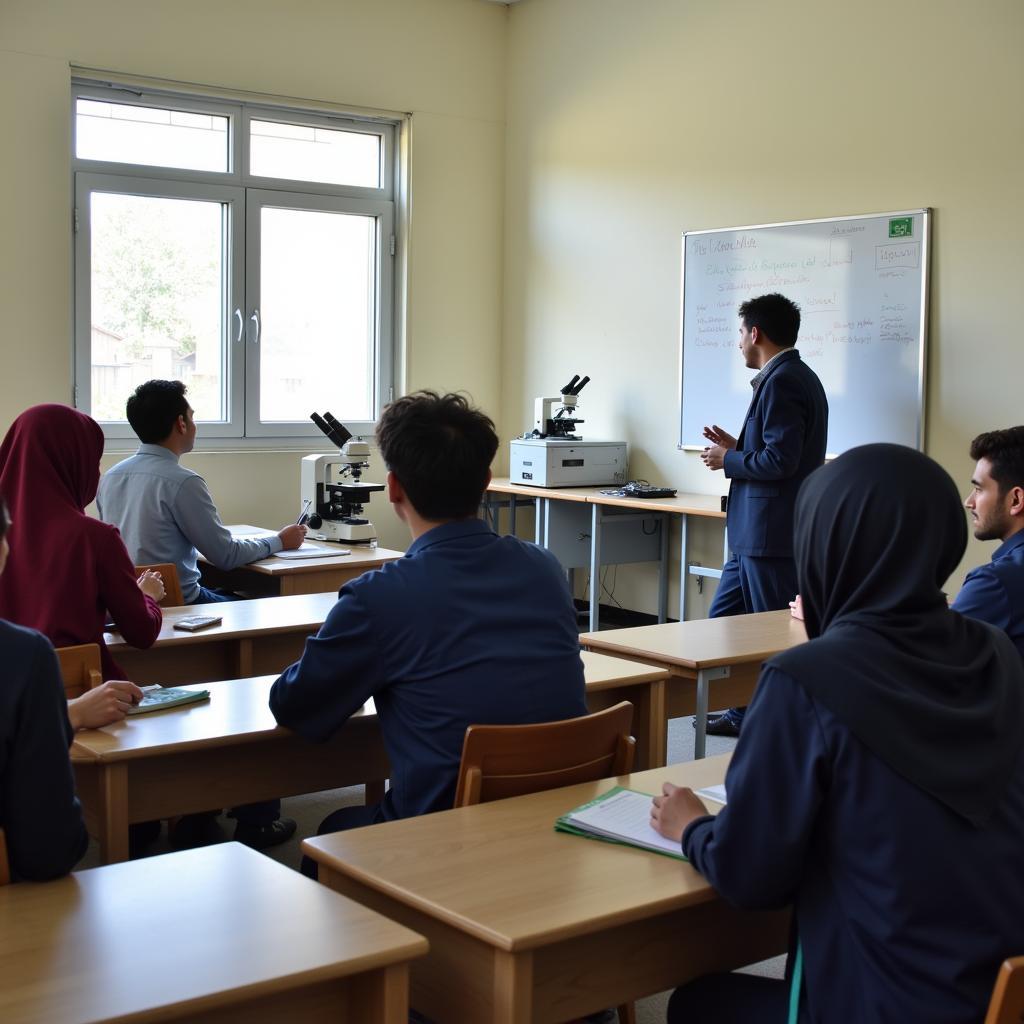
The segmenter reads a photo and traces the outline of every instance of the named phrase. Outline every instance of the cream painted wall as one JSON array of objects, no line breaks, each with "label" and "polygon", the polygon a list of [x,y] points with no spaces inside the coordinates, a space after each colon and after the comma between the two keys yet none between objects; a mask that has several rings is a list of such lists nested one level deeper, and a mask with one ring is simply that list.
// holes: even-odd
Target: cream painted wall
[{"label": "cream painted wall", "polygon": [[[1024,214],[1020,169],[1024,161],[1024,70],[1017,53],[1024,31],[1024,6],[1017,0],[864,0],[856,5],[808,0],[726,0],[701,4],[682,0],[526,0],[512,8],[509,24],[503,428],[509,437],[531,421],[531,401],[577,371],[594,377],[581,399],[589,436],[629,440],[632,473],[688,491],[721,492],[726,481],[706,471],[696,455],[676,452],[680,247],[683,230],[932,206],[934,210],[927,448],[965,488],[972,468],[965,451],[980,430],[1021,422],[1020,385],[1024,351],[1016,335]],[[622,569],[616,596],[626,605],[654,610],[653,573]],[[706,563],[720,561],[720,530],[703,528],[695,540],[697,557]],[[988,558],[992,547],[973,542],[950,587],[958,587],[965,567]]]},{"label": "cream painted wall", "polygon": [[[72,400],[71,293],[70,65],[354,107],[411,113],[411,221],[408,239],[408,292],[403,387],[463,389],[496,414],[500,403],[500,361],[506,9],[473,0],[249,0],[244,4],[221,0],[5,0],[0,7],[0,119],[5,131],[4,159],[0,163],[0,308],[5,316],[0,381],[0,423],[6,424],[30,403]],[[226,520],[281,525],[297,515],[299,452],[192,454],[185,463],[206,476]],[[371,509],[386,544],[404,548],[408,542],[384,501],[376,498]]]}]

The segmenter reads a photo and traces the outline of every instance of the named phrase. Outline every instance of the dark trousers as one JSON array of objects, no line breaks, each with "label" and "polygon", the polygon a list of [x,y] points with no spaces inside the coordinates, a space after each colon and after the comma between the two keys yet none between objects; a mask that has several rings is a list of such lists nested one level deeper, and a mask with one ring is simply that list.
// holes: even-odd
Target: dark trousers
[{"label": "dark trousers", "polygon": [[[784,609],[798,592],[794,558],[774,558],[747,556],[733,554],[723,568],[722,575],[708,614],[710,618]],[[742,720],[746,708],[732,708],[726,714],[739,725]]]},{"label": "dark trousers", "polygon": [[[371,825],[383,820],[378,803],[371,805],[358,805],[339,809],[323,820],[318,828],[317,835],[323,835]],[[317,880],[317,863],[307,856],[303,856],[301,867],[302,874]]]},{"label": "dark trousers", "polygon": [[698,979],[676,990],[671,997],[667,1011],[667,1024],[786,1024],[789,1007],[789,986],[787,981],[743,974],[713,974]]},{"label": "dark trousers", "polygon": [[219,590],[212,590],[200,585],[198,594],[194,601],[190,602],[192,604],[200,604],[237,601],[242,600],[238,595],[228,591]]}]

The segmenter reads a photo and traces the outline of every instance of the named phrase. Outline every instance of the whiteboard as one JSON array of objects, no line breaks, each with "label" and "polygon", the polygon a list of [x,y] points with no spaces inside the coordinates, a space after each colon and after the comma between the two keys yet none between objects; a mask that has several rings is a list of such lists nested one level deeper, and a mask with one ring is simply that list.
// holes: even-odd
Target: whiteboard
[{"label": "whiteboard", "polygon": [[922,449],[924,436],[925,354],[930,210],[919,210],[683,233],[679,448],[704,447],[703,426],[715,423],[737,435],[752,395],[750,381],[755,371],[746,368],[738,348],[738,305],[745,300],[768,292],[780,292],[802,307],[797,350],[821,380],[829,402],[828,454],[832,455],[861,444],[889,441]]}]

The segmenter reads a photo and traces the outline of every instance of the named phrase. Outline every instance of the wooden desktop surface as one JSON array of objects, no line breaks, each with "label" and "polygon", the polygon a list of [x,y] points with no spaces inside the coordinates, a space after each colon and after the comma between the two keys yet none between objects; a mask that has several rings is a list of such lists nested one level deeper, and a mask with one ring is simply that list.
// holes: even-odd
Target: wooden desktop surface
[{"label": "wooden desktop surface", "polygon": [[440,1024],[558,1022],[664,990],[712,970],[729,970],[785,951],[789,912],[740,912],[725,905],[691,865],[648,852],[554,832],[555,818],[618,784],[647,793],[658,793],[664,779],[697,788],[723,781],[728,756],[660,768],[619,779],[587,784],[307,840],[302,848],[319,863],[320,881],[427,936],[431,954],[413,967],[411,1004]]},{"label": "wooden desktop surface", "polygon": [[[158,683],[167,685],[235,678],[269,672],[279,672],[301,656],[306,638],[316,632],[337,600],[336,592],[328,592],[164,608],[162,627],[152,648],[141,650],[129,646],[119,633],[105,633],[106,644],[127,678],[143,684]],[[192,633],[173,629],[175,622],[192,615],[214,615],[222,618],[222,624]]]},{"label": "wooden desktop surface", "polygon": [[770,612],[702,619],[580,634],[580,641],[584,647],[694,673],[702,668],[749,663],[760,663],[775,654],[807,641],[803,622],[795,619],[788,609]]},{"label": "wooden desktop surface", "polygon": [[21,883],[0,888],[0,1019],[7,1024],[77,1024],[106,1021],[268,1022],[282,1020],[406,1023],[407,961],[425,954],[427,942],[409,930],[332,893],[270,859],[233,843],[85,871],[45,884]]},{"label": "wooden desktop surface", "polygon": [[507,478],[493,478],[487,491],[524,497],[583,502],[615,507],[725,519],[726,513],[721,510],[721,497],[717,495],[690,493],[677,494],[673,497],[647,498],[607,495],[602,491],[614,489],[615,486],[560,488],[534,487],[513,483]]},{"label": "wooden desktop surface", "polygon": [[[101,729],[78,731],[70,751],[89,832],[100,841],[102,859],[108,863],[128,858],[128,824],[351,785],[370,784],[370,800],[382,797],[381,782],[389,776],[389,766],[372,699],[326,743],[312,743],[276,723],[267,703],[275,675],[221,681],[211,686],[209,701],[127,718]],[[625,699],[634,703],[634,725],[639,759],[648,757],[652,731],[663,727],[663,686],[669,674],[663,670],[593,653],[583,653],[589,707],[596,711]]]},{"label": "wooden desktop surface", "polygon": [[[365,572],[402,557],[404,552],[366,544],[321,542],[311,539],[306,542],[323,550],[350,552],[305,559],[282,558],[276,555],[228,571],[220,570],[201,558],[204,586],[244,589],[248,588],[284,596],[336,591],[345,583]],[[228,527],[234,536],[242,538],[263,535],[274,532],[246,524],[235,524]]]}]

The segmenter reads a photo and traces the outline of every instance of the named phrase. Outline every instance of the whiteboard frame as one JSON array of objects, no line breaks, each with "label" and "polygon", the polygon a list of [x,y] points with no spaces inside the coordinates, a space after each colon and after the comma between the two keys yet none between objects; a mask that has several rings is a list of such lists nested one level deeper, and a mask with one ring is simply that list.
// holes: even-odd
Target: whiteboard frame
[{"label": "whiteboard frame", "polygon": [[[682,438],[683,420],[685,321],[685,274],[687,239],[692,236],[738,231],[752,231],[771,228],[882,218],[891,218],[922,215],[922,247],[923,255],[920,318],[921,329],[918,364],[918,406],[916,440],[916,449],[923,452],[926,426],[927,374],[927,355],[929,331],[928,315],[929,297],[931,217],[934,208],[924,207],[909,210],[786,221],[762,224],[686,231],[682,233],[680,288],[678,428],[677,451],[702,451],[706,446],[698,444],[684,444]],[[838,453],[826,453],[828,459],[834,458]]]}]

